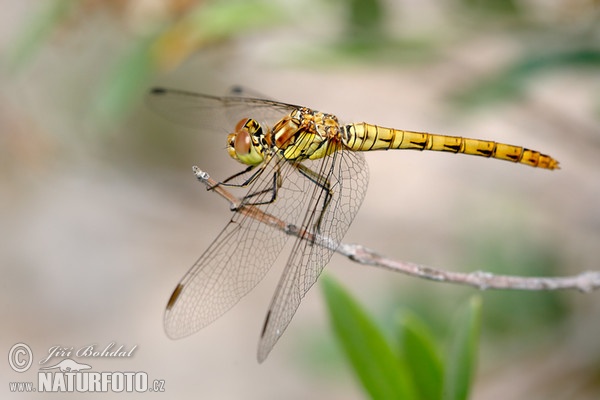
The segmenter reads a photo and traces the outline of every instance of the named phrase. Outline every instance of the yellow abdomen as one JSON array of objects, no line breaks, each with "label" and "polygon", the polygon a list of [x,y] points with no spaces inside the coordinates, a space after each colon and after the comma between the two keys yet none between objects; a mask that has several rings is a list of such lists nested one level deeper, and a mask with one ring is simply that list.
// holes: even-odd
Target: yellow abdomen
[{"label": "yellow abdomen", "polygon": [[517,146],[483,140],[393,129],[381,127],[365,123],[344,125],[343,144],[352,151],[359,151],[401,149],[428,150],[467,154],[500,159],[552,170],[559,168],[559,163],[551,157],[536,151]]}]

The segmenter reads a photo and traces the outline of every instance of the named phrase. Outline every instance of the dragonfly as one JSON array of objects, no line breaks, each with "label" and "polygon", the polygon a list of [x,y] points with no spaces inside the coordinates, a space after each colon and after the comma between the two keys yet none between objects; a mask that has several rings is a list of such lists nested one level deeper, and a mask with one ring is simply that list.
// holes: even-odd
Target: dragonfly
[{"label": "dragonfly", "polygon": [[212,323],[235,305],[260,282],[274,263],[292,236],[250,217],[243,209],[252,207],[315,236],[326,237],[329,244],[325,246],[300,235],[292,239],[291,248],[281,277],[269,307],[260,336],[257,355],[258,361],[263,362],[288,326],[307,292],[312,287],[350,226],[365,196],[368,182],[368,169],[363,153],[367,151],[400,149],[427,150],[466,154],[509,161],[548,170],[559,169],[559,163],[552,157],[527,148],[485,140],[387,128],[362,122],[342,124],[335,115],[314,110],[310,108],[250,95],[238,89],[228,96],[216,96],[175,89],[153,88],[148,95],[148,102],[155,111],[167,118],[204,132],[218,130],[227,133],[226,146],[229,156],[244,165],[243,170],[216,184],[224,187],[237,188],[244,193],[229,222],[181,280],[168,300],[164,316],[165,331],[170,338],[177,339],[190,335]]}]

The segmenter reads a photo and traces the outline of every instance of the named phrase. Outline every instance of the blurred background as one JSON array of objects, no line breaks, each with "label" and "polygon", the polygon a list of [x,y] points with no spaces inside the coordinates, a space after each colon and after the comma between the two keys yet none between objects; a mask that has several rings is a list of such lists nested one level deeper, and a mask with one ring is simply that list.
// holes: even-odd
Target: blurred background
[{"label": "blurred background", "polygon": [[[143,97],[153,85],[224,95],[232,84],[241,84],[273,98],[333,113],[345,121],[366,121],[384,126],[493,140],[533,148],[559,159],[562,169],[550,172],[494,160],[448,154],[409,152],[367,153],[371,176],[367,198],[344,241],[363,244],[389,257],[447,269],[533,276],[563,276],[600,268],[600,3],[594,0],[524,1],[468,0],[311,0],[307,1],[227,0],[88,0],[0,1],[0,50],[2,54],[0,104],[0,294],[2,298],[0,352],[6,355],[13,344],[25,341],[34,351],[34,367],[19,375],[2,362],[2,398],[38,398],[35,394],[9,393],[6,382],[36,380],[37,363],[51,346],[137,345],[133,358],[89,360],[96,371],[146,371],[151,379],[165,379],[168,398],[276,398],[359,399],[365,396],[332,337],[318,284],[308,294],[287,331],[263,366],[255,358],[259,333],[284,260],[280,260],[257,288],[221,319],[190,338],[171,342],[162,331],[163,307],[176,284],[230,218],[229,205],[197,183],[190,169],[196,164],[220,180],[240,169],[225,153],[225,132],[202,132],[164,120],[146,107]],[[491,292],[483,292],[483,326],[478,374],[472,398],[597,399],[600,391],[600,294]],[[384,326],[391,326],[399,310],[408,308],[418,313],[443,339],[454,311],[475,289],[424,281],[360,265],[335,255],[325,271],[344,283]],[[107,393],[107,398],[137,395]]]}]

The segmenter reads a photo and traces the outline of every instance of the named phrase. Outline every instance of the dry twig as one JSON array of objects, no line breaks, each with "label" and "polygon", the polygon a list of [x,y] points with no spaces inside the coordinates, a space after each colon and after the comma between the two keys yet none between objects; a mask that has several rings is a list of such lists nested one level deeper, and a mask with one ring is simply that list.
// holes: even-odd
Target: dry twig
[{"label": "dry twig", "polygon": [[347,257],[353,261],[363,264],[381,267],[408,275],[436,281],[466,285],[475,287],[481,290],[490,289],[533,290],[549,290],[572,289],[587,293],[600,288],[600,271],[587,271],[574,276],[556,277],[528,277],[504,275],[498,275],[482,271],[476,271],[467,273],[448,271],[407,262],[393,260],[379,254],[373,250],[361,245],[341,243],[337,245],[327,237],[309,232],[290,224],[251,205],[242,205],[241,201],[214,180],[205,172],[194,166],[193,170],[198,180],[228,201],[231,208],[261,222],[290,235],[313,241],[319,245],[332,248],[338,253]]}]

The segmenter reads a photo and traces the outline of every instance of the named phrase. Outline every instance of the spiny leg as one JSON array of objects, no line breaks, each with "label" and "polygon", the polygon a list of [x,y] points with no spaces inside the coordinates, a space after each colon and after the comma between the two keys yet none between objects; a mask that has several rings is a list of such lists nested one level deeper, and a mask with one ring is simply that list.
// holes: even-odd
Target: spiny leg
[{"label": "spiny leg", "polygon": [[[253,206],[269,204],[274,202],[277,197],[277,190],[281,187],[282,182],[279,163],[275,161],[275,165],[274,169],[272,185],[268,188],[260,190],[256,192],[246,194],[243,199],[239,207],[232,209],[235,211],[236,209],[245,205],[251,205]],[[224,186],[241,188],[246,187],[255,182],[258,177],[262,175],[269,163],[267,159],[263,163],[256,165],[251,165],[242,171],[234,174],[222,181],[212,186],[207,188],[207,190],[212,190],[222,185]],[[254,170],[257,169],[246,180],[241,183],[229,183],[231,180],[248,173]],[[268,200],[252,202],[248,199],[265,194],[266,193],[272,193],[272,197]]]},{"label": "spiny leg", "polygon": [[317,221],[314,227],[316,233],[320,233],[321,225],[323,217],[331,201],[333,195],[333,191],[331,189],[331,184],[328,178],[325,176],[312,170],[304,165],[299,163],[295,165],[295,166],[302,175],[321,188],[322,188],[325,193],[325,198],[323,202],[323,206],[317,219]]},{"label": "spiny leg", "polygon": [[250,165],[245,169],[232,175],[224,180],[215,184],[215,185],[208,187],[207,190],[212,190],[219,186],[238,187],[246,187],[256,179],[264,168],[264,166],[262,166],[243,182],[239,184],[235,183],[228,183],[229,181],[245,174],[251,171],[257,167],[257,165]]},{"label": "spiny leg", "polygon": [[[277,194],[278,190],[281,186],[282,182],[280,175],[279,167],[273,174],[273,181],[271,187],[252,193],[247,194],[242,200],[241,206],[247,205],[251,205],[253,206],[269,204],[273,203],[277,198]],[[248,200],[251,198],[262,195],[268,193],[272,193],[271,198],[267,200],[258,201],[254,202]]]}]

